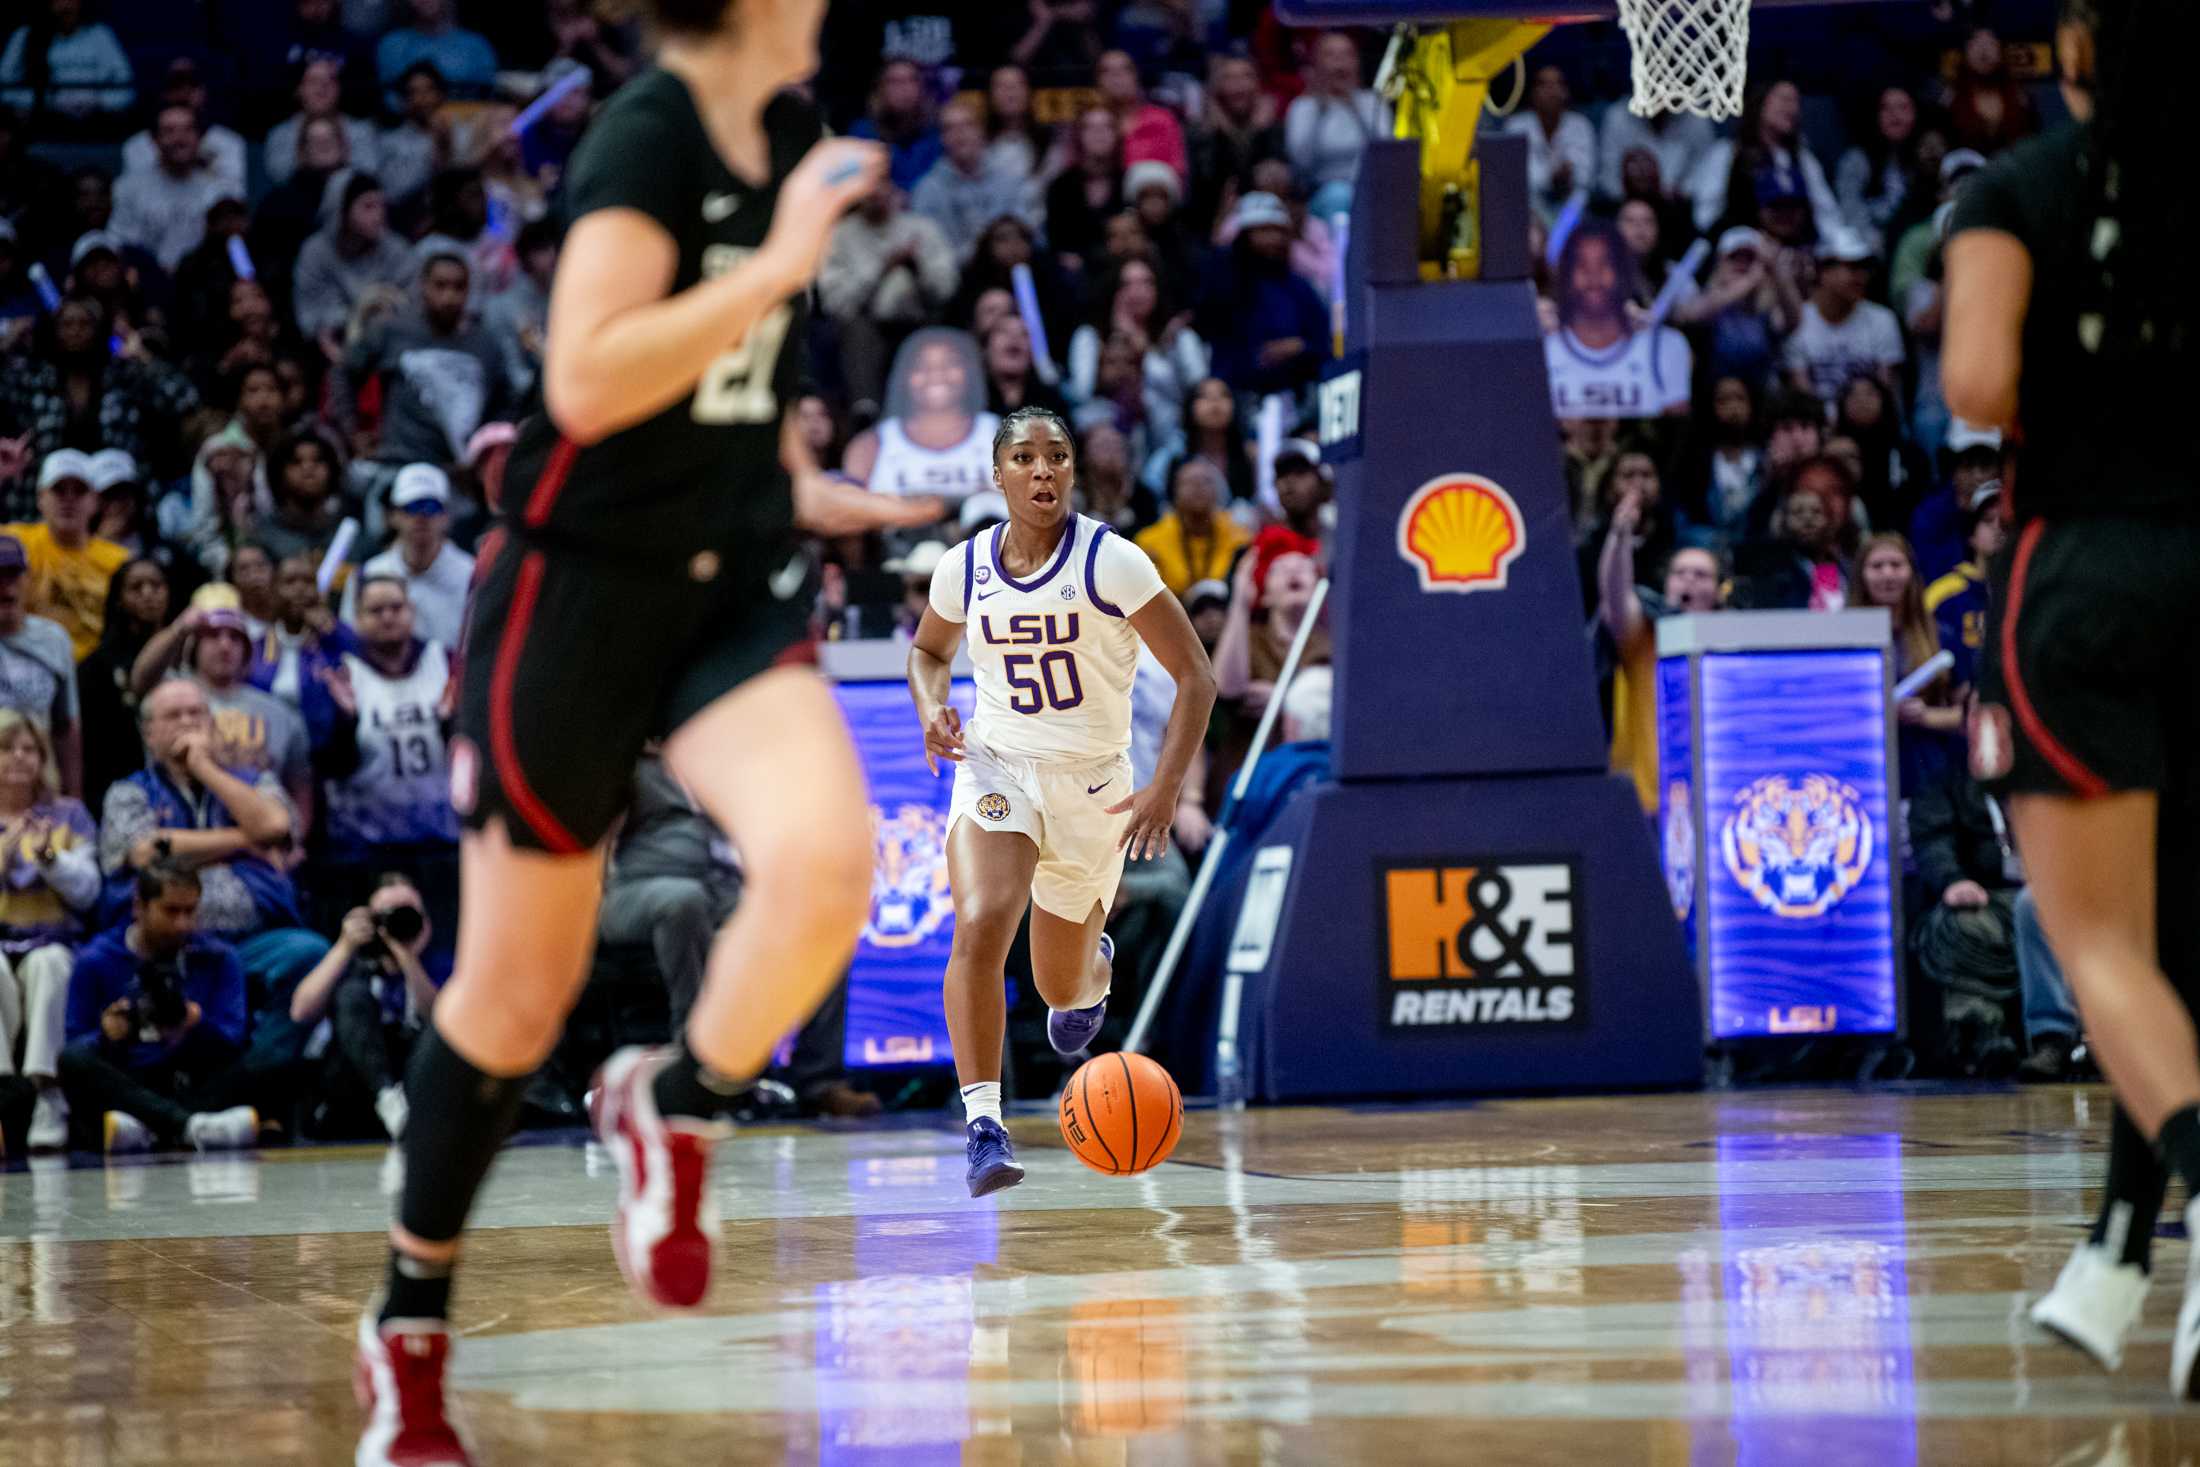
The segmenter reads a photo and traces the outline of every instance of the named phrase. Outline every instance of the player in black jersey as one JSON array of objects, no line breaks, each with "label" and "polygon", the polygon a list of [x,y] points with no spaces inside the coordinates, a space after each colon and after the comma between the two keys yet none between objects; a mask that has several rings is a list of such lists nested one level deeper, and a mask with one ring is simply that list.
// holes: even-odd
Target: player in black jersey
[{"label": "player in black jersey", "polygon": [[[2181,431],[2200,368],[2200,277],[2191,260],[2200,227],[2189,139],[2173,118],[2200,35],[2200,7],[2191,0],[2066,0],[2056,45],[2075,122],[2014,148],[1969,180],[1957,199],[1948,249],[1943,385],[1956,415],[2018,436],[2012,497],[2019,535],[2000,567],[1971,740],[1974,772],[2006,793],[2039,915],[2077,995],[2091,1042],[2116,1090],[2107,1195],[2093,1234],[2079,1246],[2033,1317],[2114,1369],[2142,1305],[2167,1164],[2200,1197],[2200,1058],[2190,1004],[2200,985],[2200,495],[2200,470]],[[2200,1273],[2189,1276],[2172,1351],[2172,1387],[2191,1397],[2200,1342]],[[2200,1237],[2200,1199],[2185,1208],[2187,1232]]]},{"label": "player in black jersey", "polygon": [[825,0],[651,0],[663,44],[658,64],[614,95],[576,149],[565,181],[571,226],[551,297],[541,407],[520,431],[469,612],[452,767],[453,801],[466,820],[457,965],[409,1070],[404,1181],[384,1301],[361,1321],[358,1382],[370,1416],[355,1461],[377,1467],[471,1461],[443,1406],[450,1273],[469,1206],[589,970],[606,846],[645,740],[663,735],[669,767],[741,848],[748,877],[742,907],[714,947],[704,991],[676,1049],[615,1055],[597,1082],[590,1107],[621,1172],[613,1251],[635,1289],[659,1305],[694,1306],[706,1291],[716,1222],[705,1172],[724,1101],[764,1067],[773,1044],[808,1015],[843,968],[867,911],[872,848],[863,779],[834,698],[804,661],[798,528],[834,535],[936,519],[938,503],[897,501],[825,478],[787,423],[805,330],[805,298],[838,217],[885,174],[877,144],[824,140],[815,112],[782,89],[812,73]]}]

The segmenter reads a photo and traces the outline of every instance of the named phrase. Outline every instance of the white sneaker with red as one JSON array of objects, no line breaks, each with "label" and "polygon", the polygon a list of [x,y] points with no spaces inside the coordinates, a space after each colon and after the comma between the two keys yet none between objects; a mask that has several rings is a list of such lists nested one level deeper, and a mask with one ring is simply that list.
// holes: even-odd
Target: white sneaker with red
[{"label": "white sneaker with red", "polygon": [[630,1286],[645,1300],[665,1308],[691,1308],[701,1303],[709,1288],[713,1251],[720,1232],[719,1214],[708,1184],[708,1161],[715,1143],[732,1133],[729,1123],[681,1117],[665,1120],[657,1110],[653,1087],[672,1050],[630,1047],[614,1053],[597,1074],[588,1098],[595,1133],[616,1162],[620,1181],[618,1207],[610,1228],[615,1256]]},{"label": "white sneaker with red", "polygon": [[378,1324],[372,1307],[360,1320],[354,1382],[356,1396],[368,1419],[355,1454],[355,1467],[475,1467],[477,1459],[449,1411],[445,1395],[445,1374],[452,1341],[445,1321],[396,1319]]}]

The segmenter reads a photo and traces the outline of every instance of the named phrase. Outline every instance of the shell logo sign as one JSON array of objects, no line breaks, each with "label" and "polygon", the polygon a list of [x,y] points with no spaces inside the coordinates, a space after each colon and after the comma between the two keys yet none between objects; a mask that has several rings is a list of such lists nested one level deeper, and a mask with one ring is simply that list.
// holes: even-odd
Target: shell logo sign
[{"label": "shell logo sign", "polygon": [[1423,592],[1468,592],[1505,589],[1510,564],[1525,550],[1524,520],[1512,497],[1497,483],[1476,475],[1460,473],[1440,476],[1424,484],[1406,502],[1398,522],[1398,553],[1417,572]]}]

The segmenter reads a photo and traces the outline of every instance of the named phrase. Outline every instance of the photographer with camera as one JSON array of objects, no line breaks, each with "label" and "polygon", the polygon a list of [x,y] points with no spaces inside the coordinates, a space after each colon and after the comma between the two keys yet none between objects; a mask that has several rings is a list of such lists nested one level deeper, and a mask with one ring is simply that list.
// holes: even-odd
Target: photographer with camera
[{"label": "photographer with camera", "polygon": [[222,765],[215,753],[215,724],[204,690],[188,678],[159,683],[139,706],[140,724],[148,756],[145,767],[112,785],[105,797],[100,830],[100,862],[108,877],[107,924],[117,923],[137,872],[154,864],[176,864],[193,870],[203,888],[199,928],[234,946],[248,978],[252,1024],[246,1063],[254,1078],[252,1098],[273,1116],[287,1115],[290,1092],[309,1034],[288,1019],[289,996],[329,948],[326,938],[306,927],[290,872],[297,828],[287,797],[273,773],[240,774]]},{"label": "photographer with camera", "polygon": [[259,1117],[251,1106],[229,1104],[245,1083],[241,1061],[247,1025],[245,976],[235,949],[197,931],[201,881],[193,871],[172,863],[154,863],[137,872],[131,923],[96,939],[80,953],[71,984],[60,1078],[81,1136],[88,1140],[88,1117],[104,1117],[104,1147],[111,1155],[188,1142],[201,1151],[252,1147],[258,1140]]},{"label": "photographer with camera", "polygon": [[352,1134],[369,1103],[392,1141],[401,1136],[407,1115],[401,1076],[412,1046],[436,1000],[437,986],[420,960],[433,935],[421,894],[408,876],[384,874],[364,907],[354,908],[344,917],[337,940],[325,958],[300,983],[290,1002],[292,1022],[308,1029],[327,1016],[333,1031],[322,1091],[316,1110],[316,1132],[323,1137]]}]

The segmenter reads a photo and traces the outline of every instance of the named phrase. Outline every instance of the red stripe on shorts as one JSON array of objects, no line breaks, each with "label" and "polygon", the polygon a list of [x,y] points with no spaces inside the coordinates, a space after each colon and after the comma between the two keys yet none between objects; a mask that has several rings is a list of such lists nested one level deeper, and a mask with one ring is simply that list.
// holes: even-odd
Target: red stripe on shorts
[{"label": "red stripe on shorts", "polygon": [[519,758],[513,719],[512,693],[531,621],[536,609],[544,573],[544,557],[533,551],[521,564],[513,603],[501,638],[490,689],[490,741],[499,783],[512,810],[524,820],[551,853],[580,854],[587,848],[567,831],[530,788]]},{"label": "red stripe on shorts", "polygon": [[2062,779],[2082,798],[2097,798],[2110,793],[2110,786],[2056,738],[2040,717],[2025,686],[2020,662],[2017,632],[2030,563],[2045,527],[2044,520],[2035,520],[2025,527],[2020,538],[2008,587],[2008,604],[2001,628],[2001,661],[2010,703],[2025,734]]},{"label": "red stripe on shorts", "polygon": [[490,532],[481,542],[475,566],[464,601],[459,642],[450,659],[450,682],[455,685],[463,685],[463,672],[471,636],[473,602],[507,541],[505,529],[498,527]]},{"label": "red stripe on shorts", "polygon": [[539,527],[548,521],[579,451],[579,446],[561,435],[529,497],[524,519],[529,528]]}]

